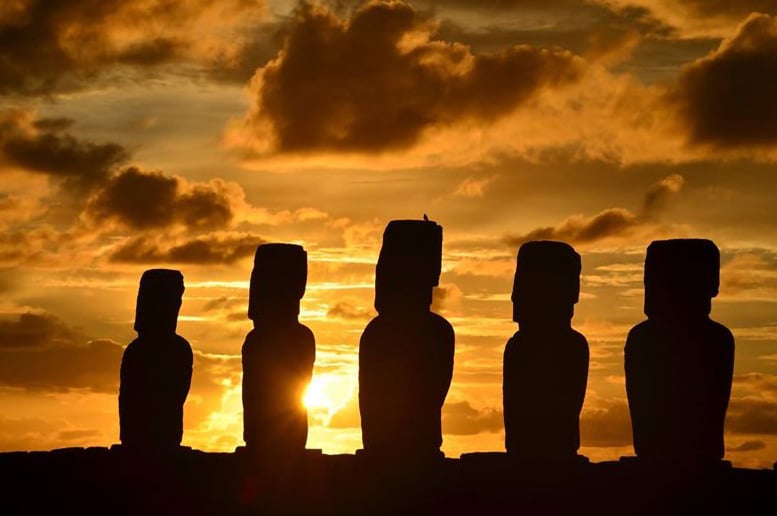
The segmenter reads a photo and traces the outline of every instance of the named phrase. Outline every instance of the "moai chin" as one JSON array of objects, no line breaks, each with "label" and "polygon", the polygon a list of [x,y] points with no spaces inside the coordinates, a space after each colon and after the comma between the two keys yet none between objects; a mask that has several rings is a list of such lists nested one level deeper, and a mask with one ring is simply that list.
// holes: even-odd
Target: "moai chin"
[{"label": "moai chin", "polygon": [[712,241],[700,239],[676,239],[652,242],[647,250],[644,274],[645,296],[644,311],[648,319],[631,329],[626,342],[625,351],[626,385],[632,424],[635,451],[640,458],[652,462],[694,467],[719,461],[724,455],[724,422],[731,389],[734,358],[734,338],[726,327],[710,319],[711,299],[718,295],[720,261],[719,250]]},{"label": "moai chin", "polygon": [[392,460],[420,460],[441,458],[441,410],[451,382],[454,357],[454,332],[452,326],[442,317],[430,311],[433,288],[438,285],[441,268],[442,240],[442,227],[431,220],[397,220],[389,223],[384,233],[382,246],[376,268],[375,305],[378,315],[368,323],[360,340],[359,357],[359,401],[364,451],[370,456]]},{"label": "moai chin", "polygon": [[248,449],[262,456],[283,456],[304,452],[308,431],[307,412],[303,404],[304,392],[311,380],[315,358],[315,339],[311,330],[298,322],[300,301],[304,294],[307,280],[307,254],[301,246],[290,244],[264,244],[257,247],[250,285],[248,315],[255,326],[247,335],[242,348],[243,381],[242,392],[244,415],[244,440]]},{"label": "moai chin", "polygon": [[191,347],[187,341],[176,333],[177,319],[184,291],[183,276],[178,270],[152,269],[144,272],[141,278],[137,300],[134,328],[139,335],[124,351],[121,365],[119,398],[120,440],[125,447],[142,450],[176,449],[180,444],[183,432],[183,407],[191,384],[193,357]]},{"label": "moai chin", "polygon": [[579,416],[584,400],[588,374],[589,350],[585,337],[571,328],[574,307],[579,298],[581,263],[579,254],[567,243],[553,241],[532,241],[523,243],[518,252],[512,299],[513,303],[513,319],[520,328],[507,343],[504,355],[503,380],[503,396],[505,431],[505,445],[509,455],[533,463],[555,462],[575,459],[580,444],[579,431]]}]

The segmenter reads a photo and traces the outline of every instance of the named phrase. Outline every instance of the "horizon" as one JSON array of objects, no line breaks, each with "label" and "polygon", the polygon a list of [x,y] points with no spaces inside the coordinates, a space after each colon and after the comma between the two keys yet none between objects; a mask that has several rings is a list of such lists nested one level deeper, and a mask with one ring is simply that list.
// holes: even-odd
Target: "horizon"
[{"label": "horizon", "polygon": [[316,334],[316,362],[307,400],[310,428],[307,447],[348,454],[361,447],[357,373],[359,336],[374,312],[374,273],[384,227],[390,220],[431,218],[443,227],[442,273],[432,306],[457,330],[453,378],[443,411],[443,451],[451,458],[468,452],[505,450],[502,411],[502,353],[515,330],[510,299],[518,245],[532,239],[566,240],[582,257],[581,293],[571,325],[588,338],[591,356],[586,396],[581,419],[581,453],[596,462],[634,454],[624,382],[623,349],[629,328],[644,320],[642,274],[646,245],[659,238],[710,238],[721,248],[721,292],[712,302],[712,318],[730,328],[736,340],[734,383],[726,421],[726,459],[741,467],[771,467],[777,459],[777,104],[777,7],[761,0],[722,0],[709,7],[696,0],[487,1],[244,1],[175,3],[161,0],[47,5],[41,0],[20,0],[0,8],[0,292],[0,452],[117,444],[120,355],[135,335],[132,327],[138,283],[143,270],[159,267],[181,270],[186,285],[177,330],[195,350],[192,386],[184,411],[184,445],[207,451],[230,451],[243,444],[240,348],[252,324],[247,315],[248,286],[255,248],[265,242],[300,243],[308,252],[308,281],[299,319]]}]

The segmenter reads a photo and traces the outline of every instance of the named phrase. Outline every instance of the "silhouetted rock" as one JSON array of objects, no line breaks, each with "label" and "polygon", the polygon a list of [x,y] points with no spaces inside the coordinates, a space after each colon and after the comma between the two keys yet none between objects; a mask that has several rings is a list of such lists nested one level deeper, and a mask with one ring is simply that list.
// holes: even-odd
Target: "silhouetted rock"
[{"label": "silhouetted rock", "polygon": [[134,328],[139,335],[125,350],[122,360],[119,398],[120,438],[124,446],[133,449],[157,450],[175,448],[180,444],[183,432],[183,408],[191,383],[193,357],[191,347],[185,339],[176,334],[177,319],[184,290],[183,277],[179,270],[153,269],[145,271],[140,281]]},{"label": "silhouetted rock", "polygon": [[359,400],[364,451],[369,456],[403,461],[440,458],[442,454],[441,411],[452,377],[454,353],[454,334],[452,326],[442,317],[430,311],[433,287],[438,285],[441,267],[442,227],[429,220],[401,220],[390,222],[384,233],[382,247],[376,268],[375,307],[379,315],[369,322],[361,338],[359,353]]},{"label": "silhouetted rock", "polygon": [[711,299],[718,294],[720,253],[714,243],[708,240],[679,239],[652,242],[647,250],[644,275],[645,291],[645,313],[649,319],[632,328],[628,336],[625,349],[626,384],[632,421],[635,451],[641,459],[681,466],[698,466],[718,461],[724,456],[724,421],[731,389],[734,358],[734,338],[727,328],[709,318]]},{"label": "silhouetted rock", "polygon": [[519,249],[512,297],[513,305],[513,320],[519,324],[519,330],[507,343],[504,355],[503,392],[506,449],[510,455],[533,463],[566,461],[576,465],[579,445],[579,416],[584,400],[587,380],[589,356],[588,344],[584,336],[572,329],[571,320],[579,296],[581,264],[580,257],[567,243],[549,241],[534,241],[523,244]]},{"label": "silhouetted rock", "polygon": [[304,294],[307,278],[307,254],[301,246],[289,244],[264,244],[257,248],[251,280],[248,315],[255,327],[247,335],[242,350],[243,378],[244,440],[249,451],[265,456],[286,455],[304,452],[308,432],[307,413],[303,403],[304,392],[311,379],[315,358],[315,339],[311,330],[298,322],[300,301]]}]

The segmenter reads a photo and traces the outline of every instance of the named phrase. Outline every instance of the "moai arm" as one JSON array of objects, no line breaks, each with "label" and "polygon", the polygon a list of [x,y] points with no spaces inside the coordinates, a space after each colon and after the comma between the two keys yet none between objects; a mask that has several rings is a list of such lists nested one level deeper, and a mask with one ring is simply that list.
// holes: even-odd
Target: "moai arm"
[{"label": "moai arm", "polygon": [[181,404],[184,404],[190,390],[193,371],[193,353],[190,345],[185,339],[181,339],[184,345],[182,348],[182,359],[180,362],[180,380],[178,383],[179,390],[178,394],[178,398]]},{"label": "moai arm", "polygon": [[119,406],[120,440],[124,441],[129,436],[133,433],[132,426],[135,419],[134,414],[137,404],[137,389],[133,383],[136,366],[134,347],[132,343],[125,349],[122,357],[120,369],[120,384],[118,402]]},{"label": "moai arm", "polygon": [[720,388],[715,406],[719,408],[721,412],[717,415],[718,420],[723,427],[731,392],[734,366],[735,346],[735,341],[733,336],[729,330],[721,325],[719,326],[721,345],[721,367],[719,371],[720,377],[716,383]]},{"label": "moai arm", "polygon": [[311,330],[305,326],[301,326],[303,331],[301,335],[301,355],[299,363],[301,368],[298,374],[300,384],[299,388],[300,390],[299,397],[301,400],[312,378],[315,361],[315,337]]},{"label": "moai arm", "polygon": [[452,379],[454,363],[455,347],[455,334],[453,328],[448,321],[440,317],[441,336],[441,350],[439,366],[438,370],[439,374],[436,385],[439,385],[438,398],[439,404],[442,405],[447,395]]},{"label": "moai arm", "polygon": [[586,338],[581,334],[574,332],[575,339],[573,343],[575,352],[575,359],[572,365],[573,369],[571,373],[570,383],[572,387],[570,390],[569,407],[570,413],[576,413],[579,415],[583,406],[586,392],[589,363],[589,346]]},{"label": "moai arm", "polygon": [[[650,364],[646,364],[647,357],[643,356],[642,350],[644,345],[643,329],[646,323],[642,323],[631,330],[628,335],[624,351],[626,388],[632,428],[633,444],[636,454],[640,455],[657,451],[644,448],[655,440],[655,436],[651,435],[655,433],[655,423],[652,419],[657,415],[651,406],[651,396],[649,390],[649,384]],[[643,437],[649,438],[644,441]]]},{"label": "moai arm", "polygon": [[364,445],[366,446],[371,434],[370,431],[373,423],[371,410],[374,406],[375,374],[373,370],[373,365],[376,359],[373,355],[372,336],[374,324],[374,320],[367,325],[360,339],[359,352],[359,368],[358,372],[359,394],[359,407]]},{"label": "moai arm", "polygon": [[514,379],[517,374],[517,362],[510,357],[514,354],[514,348],[517,344],[516,341],[518,334],[517,333],[506,343],[503,359],[503,382],[502,386],[503,394],[503,416],[505,432],[505,448],[510,449],[512,442],[511,436],[513,425],[521,418],[517,413],[518,404],[515,399]]}]

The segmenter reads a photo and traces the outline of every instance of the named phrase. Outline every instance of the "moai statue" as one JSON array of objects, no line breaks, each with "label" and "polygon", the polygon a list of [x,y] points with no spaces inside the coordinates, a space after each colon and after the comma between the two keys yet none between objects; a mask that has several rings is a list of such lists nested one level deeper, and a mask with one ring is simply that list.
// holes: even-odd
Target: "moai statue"
[{"label": "moai statue", "polygon": [[697,239],[678,239],[652,242],[647,250],[644,274],[645,298],[644,311],[648,319],[634,327],[629,333],[625,348],[626,385],[631,416],[635,451],[640,458],[653,462],[695,466],[718,462],[724,455],[724,421],[731,389],[734,358],[734,338],[726,327],[710,319],[711,299],[719,293],[719,250],[712,241]]},{"label": "moai statue", "polygon": [[376,268],[375,307],[379,315],[369,322],[361,338],[359,353],[359,401],[364,452],[372,456],[403,460],[433,459],[442,457],[441,410],[451,382],[454,358],[454,332],[452,326],[442,317],[430,311],[433,288],[438,285],[441,269],[442,227],[429,220],[398,220],[390,222],[384,233],[383,244]]},{"label": "moai statue", "polygon": [[121,366],[119,400],[120,438],[122,445],[129,448],[149,450],[174,449],[180,445],[183,433],[183,408],[190,386],[192,374],[193,356],[190,344],[176,333],[177,320],[184,290],[183,275],[177,270],[153,269],[145,271],[141,278],[137,300],[134,328],[138,335],[124,351]]},{"label": "moai statue", "polygon": [[581,262],[579,254],[567,243],[552,241],[531,241],[523,244],[518,251],[512,296],[514,321],[519,324],[519,330],[507,343],[504,355],[503,380],[503,397],[506,449],[509,455],[532,462],[575,460],[580,443],[579,430],[579,416],[584,400],[588,375],[589,351],[587,339],[571,327],[571,320],[579,297]]},{"label": "moai statue", "polygon": [[305,450],[308,431],[307,411],[303,404],[304,393],[311,379],[315,360],[315,340],[312,331],[298,321],[300,301],[304,294],[307,280],[307,254],[301,246],[289,244],[264,244],[257,247],[250,285],[248,316],[253,322],[254,327],[247,335],[242,348],[243,381],[242,392],[244,415],[244,440],[248,449],[263,456],[281,456],[300,453]]}]

